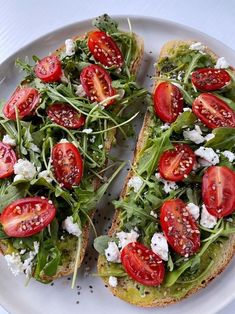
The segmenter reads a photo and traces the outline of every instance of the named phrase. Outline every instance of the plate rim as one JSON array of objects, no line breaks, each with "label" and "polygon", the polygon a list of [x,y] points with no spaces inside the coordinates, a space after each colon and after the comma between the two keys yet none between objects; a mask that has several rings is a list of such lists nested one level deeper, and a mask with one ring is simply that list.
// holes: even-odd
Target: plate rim
[{"label": "plate rim", "polygon": [[[213,36],[209,35],[206,33],[191,26],[168,19],[151,16],[147,15],[135,14],[127,14],[129,15],[121,14],[109,14],[112,18],[120,22],[124,20],[129,18],[131,22],[133,19],[137,23],[141,21],[144,22],[146,21],[158,23],[164,25],[164,24],[168,26],[178,28],[196,33],[200,36],[207,38],[207,40],[211,40],[222,46],[224,50],[228,49],[230,51],[235,55],[235,49],[229,46],[222,41],[217,39]],[[17,54],[27,49],[35,44],[39,41],[45,40],[48,36],[52,36],[58,34],[66,29],[72,28],[80,24],[90,24],[94,17],[85,19],[79,20],[72,23],[69,23],[45,33],[42,35],[37,37],[33,40],[23,45],[12,53],[7,57],[0,62],[0,69],[6,64],[12,61],[12,59],[16,59]],[[216,309],[215,314],[227,306],[233,301],[235,300],[235,292],[230,298],[226,299],[218,304]],[[10,313],[8,309],[4,305],[0,304],[0,305],[6,312]],[[233,258],[232,258],[229,264],[232,262]]]}]

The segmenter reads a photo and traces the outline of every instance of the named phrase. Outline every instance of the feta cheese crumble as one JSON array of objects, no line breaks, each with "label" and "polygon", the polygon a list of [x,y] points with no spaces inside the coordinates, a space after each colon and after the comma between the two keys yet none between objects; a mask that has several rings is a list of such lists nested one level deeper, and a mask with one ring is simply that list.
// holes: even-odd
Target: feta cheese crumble
[{"label": "feta cheese crumble", "polygon": [[58,142],[61,143],[68,143],[68,140],[64,138],[63,138]]},{"label": "feta cheese crumble", "polygon": [[189,48],[190,50],[194,50],[202,52],[204,51],[205,47],[201,42],[194,42],[196,43],[192,43]]},{"label": "feta cheese crumble", "polygon": [[190,213],[194,218],[196,221],[199,217],[200,211],[199,209],[199,206],[198,206],[193,203],[188,203],[187,206],[187,208]]},{"label": "feta cheese crumble", "polygon": [[86,93],[82,85],[82,84],[77,85],[75,84],[73,85],[75,89],[75,94],[79,97],[85,97],[86,95]]},{"label": "feta cheese crumble", "polygon": [[150,215],[156,218],[158,217],[158,216],[156,212],[152,210],[150,213]]},{"label": "feta cheese crumble", "polygon": [[13,274],[15,276],[20,275],[18,274],[23,273],[24,267],[23,269],[23,264],[22,262],[19,254],[14,252],[15,253],[9,254],[8,254],[4,256],[6,261],[9,268]]},{"label": "feta cheese crumble", "polygon": [[85,129],[83,129],[82,132],[87,134],[91,134],[93,131],[93,129],[89,128]]},{"label": "feta cheese crumble", "polygon": [[230,161],[228,162],[233,162],[235,159],[235,154],[233,152],[226,150],[223,152],[221,153]]},{"label": "feta cheese crumble", "polygon": [[204,142],[204,137],[202,136],[202,132],[199,126],[197,125],[194,126],[196,127],[192,130],[187,130],[183,131],[183,135],[186,140],[189,140],[197,144],[199,144],[203,142]]},{"label": "feta cheese crumble", "polygon": [[63,221],[62,225],[63,229],[67,231],[70,234],[72,234],[78,237],[80,236],[82,232],[81,231],[79,227],[78,223],[74,223],[73,221],[73,217],[72,216],[69,216]]},{"label": "feta cheese crumble", "polygon": [[208,141],[214,138],[216,136],[212,133],[210,133],[208,134],[203,138],[207,141]]},{"label": "feta cheese crumble", "polygon": [[25,261],[24,259],[23,268],[24,270],[27,278],[29,278],[31,276],[32,272],[33,261],[37,254],[38,254],[39,250],[39,242],[35,241],[34,242],[34,250],[30,251],[29,254],[28,258]]},{"label": "feta cheese crumble", "polygon": [[224,69],[229,67],[229,64],[224,57],[220,57],[219,59],[218,57],[215,67],[217,69]]},{"label": "feta cheese crumble", "polygon": [[65,42],[65,53],[67,56],[71,56],[75,54],[75,45],[73,40],[71,39],[66,39]]},{"label": "feta cheese crumble", "polygon": [[102,149],[103,147],[103,145],[101,144],[97,146],[99,147],[97,148]]},{"label": "feta cheese crumble", "polygon": [[122,248],[129,244],[129,243],[136,242],[139,236],[139,235],[135,230],[131,230],[129,233],[127,232],[122,231],[117,233],[116,235],[119,240],[119,247]]},{"label": "feta cheese crumble", "polygon": [[170,128],[170,124],[168,123],[163,124],[161,127],[160,125],[160,129],[164,131],[165,130],[169,129]]},{"label": "feta cheese crumble", "polygon": [[49,172],[46,170],[42,171],[38,173],[38,178],[43,178],[49,183],[53,182],[52,181],[52,177],[51,179]]},{"label": "feta cheese crumble", "polygon": [[12,146],[16,146],[16,140],[12,138],[7,134],[3,136],[2,142],[5,144]]},{"label": "feta cheese crumble", "polygon": [[189,111],[187,112],[192,112],[192,109],[190,107],[187,107],[183,108],[183,110],[184,112]]},{"label": "feta cheese crumble", "polygon": [[174,190],[178,189],[178,185],[174,182],[172,181],[168,181],[162,178],[159,173],[156,173],[155,176],[158,180],[164,184],[164,185],[163,189],[166,194],[167,194]]},{"label": "feta cheese crumble", "polygon": [[16,175],[14,179],[14,181],[23,180],[31,180],[35,177],[36,173],[36,169],[34,165],[29,161],[25,159],[18,159],[18,160],[14,165],[14,172]]},{"label": "feta cheese crumble", "polygon": [[155,233],[152,238],[151,241],[151,247],[152,251],[158,255],[162,260],[167,261],[168,259],[168,254],[169,250],[167,241],[163,234],[161,233]]},{"label": "feta cheese crumble", "polygon": [[207,210],[205,205],[203,203],[202,208],[201,215],[200,224],[205,227],[211,229],[215,226],[217,222],[217,218],[209,213]]},{"label": "feta cheese crumble", "polygon": [[109,281],[108,281],[110,286],[112,287],[116,287],[118,283],[117,277],[111,276],[109,277]]},{"label": "feta cheese crumble", "polygon": [[201,146],[195,151],[195,155],[201,158],[201,159],[198,160],[201,165],[204,166],[215,165],[219,163],[219,157],[212,148],[203,147]]},{"label": "feta cheese crumble", "polygon": [[134,176],[130,178],[127,185],[128,185],[129,188],[133,188],[134,192],[137,193],[139,191],[143,184],[143,180],[139,177],[138,176]]},{"label": "feta cheese crumble", "polygon": [[120,256],[120,252],[118,247],[116,243],[112,241],[113,242],[109,242],[108,245],[107,249],[105,249],[105,254],[107,261],[115,263],[120,263],[121,261]]}]

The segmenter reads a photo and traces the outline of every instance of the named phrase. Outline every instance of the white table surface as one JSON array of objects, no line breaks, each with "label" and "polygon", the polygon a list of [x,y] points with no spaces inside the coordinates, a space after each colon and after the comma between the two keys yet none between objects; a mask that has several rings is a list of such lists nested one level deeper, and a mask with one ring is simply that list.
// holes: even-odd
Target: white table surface
[{"label": "white table surface", "polygon": [[[149,0],[76,0],[0,0],[0,62],[4,61],[7,57],[23,46],[35,39],[47,33],[65,25],[105,13],[116,15],[142,15],[156,17],[170,20],[193,27],[206,33],[220,40],[235,50],[235,25],[234,21],[235,13],[235,0]],[[218,313],[220,314],[230,314],[235,313],[235,301]],[[0,314],[6,314],[6,313],[0,306]]]}]

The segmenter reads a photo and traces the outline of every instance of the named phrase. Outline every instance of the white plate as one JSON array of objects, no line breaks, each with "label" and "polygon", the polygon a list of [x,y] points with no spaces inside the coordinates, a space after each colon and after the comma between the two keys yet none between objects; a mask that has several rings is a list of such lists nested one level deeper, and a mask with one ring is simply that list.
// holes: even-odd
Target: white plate
[{"label": "white plate", "polygon": [[[74,290],[70,289],[71,278],[63,278],[57,281],[52,285],[44,285],[32,280],[26,288],[24,285],[25,277],[14,277],[7,268],[4,258],[0,258],[0,272],[1,276],[0,289],[0,304],[10,312],[15,314],[42,313],[58,314],[77,313],[92,313],[103,314],[110,313],[135,314],[147,312],[155,313],[156,309],[141,309],[125,303],[117,298],[113,297],[98,277],[91,275],[96,272],[96,254],[90,245],[82,268],[78,274],[77,286]],[[235,64],[235,52],[217,40],[191,28],[164,20],[142,17],[131,17],[132,29],[145,39],[145,54],[139,79],[144,86],[150,87],[151,82],[147,74],[151,75],[153,71],[153,65],[162,45],[169,40],[176,39],[194,39],[202,42],[207,45],[220,56],[224,56],[231,64]],[[45,56],[63,43],[66,38],[83,33],[91,28],[91,21],[87,20],[67,26],[36,40],[10,57],[0,65],[0,78],[6,77],[0,88],[0,98],[7,98],[15,88],[22,74],[14,67],[14,61],[17,57],[24,58],[32,55]],[[209,314],[217,312],[235,298],[235,282],[233,276],[235,269],[235,262],[234,260],[221,276],[215,280],[205,289],[178,304],[170,306],[165,309],[158,309],[158,313],[179,314],[186,313],[195,314],[200,312]],[[108,201],[117,197],[124,177],[124,174],[113,185],[109,194],[107,194],[99,212],[96,217],[99,221],[97,228],[100,235],[105,232],[101,226],[110,219],[113,213],[113,208],[107,205]],[[130,143],[123,143],[113,152],[127,160],[131,159],[132,150],[134,146],[134,140]],[[122,29],[128,29],[126,17],[115,17]],[[84,277],[85,269],[88,265],[91,269],[89,275]],[[142,121],[138,120],[137,129]]]}]

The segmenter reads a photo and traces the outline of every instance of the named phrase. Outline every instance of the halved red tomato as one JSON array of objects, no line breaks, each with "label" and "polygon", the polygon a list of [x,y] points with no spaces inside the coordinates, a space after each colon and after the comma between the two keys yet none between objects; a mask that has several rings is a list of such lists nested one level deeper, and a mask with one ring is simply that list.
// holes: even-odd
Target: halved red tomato
[{"label": "halved red tomato", "polygon": [[138,242],[132,242],[127,245],[122,249],[121,254],[121,261],[128,275],[133,279],[142,284],[146,286],[156,286],[160,285],[163,281],[165,273],[165,270],[163,262],[160,257],[151,250],[142,244]]},{"label": "halved red tomato", "polygon": [[227,71],[223,69],[207,68],[203,68],[197,70],[192,73],[192,77],[191,78],[192,82],[197,89],[201,91],[205,91],[205,92],[218,90],[226,86],[231,82],[231,78]]},{"label": "halved red tomato", "polygon": [[210,214],[219,218],[232,214],[235,210],[235,195],[234,191],[235,183],[235,172],[228,168],[224,166],[210,166],[204,174],[202,182],[202,193],[203,201],[207,209]]},{"label": "halved red tomato", "polygon": [[168,82],[161,82],[156,88],[154,94],[154,107],[156,115],[163,121],[169,123],[171,123],[175,121],[180,113],[182,112],[183,108],[183,96],[181,92],[178,87]]},{"label": "halved red tomato", "polygon": [[107,67],[115,66],[118,67],[122,67],[123,63],[123,57],[121,52],[119,48],[113,39],[104,32],[100,31],[93,31],[88,34],[88,47],[91,53],[94,57],[96,61],[100,62],[103,65]]},{"label": "halved red tomato", "polygon": [[[91,65],[89,66],[84,68],[82,71],[80,78],[82,86],[90,100],[100,102],[116,94],[114,89],[112,86],[112,82],[111,78],[109,74],[106,70],[101,67],[97,65]],[[105,105],[107,106],[112,104],[116,101],[115,100],[111,100]]]},{"label": "halved red tomato", "polygon": [[184,180],[190,172],[191,172],[196,159],[194,153],[190,147],[186,144],[175,144],[173,149],[168,150],[164,152],[163,153],[160,158],[159,163],[159,172],[161,176],[162,177],[167,180],[176,182]]},{"label": "halved red tomato", "polygon": [[8,102],[4,105],[3,109],[3,113],[5,117],[11,120],[16,120],[16,115],[15,108],[17,108],[18,112],[19,119],[23,119],[25,117],[33,114],[35,109],[39,103],[40,96],[39,92],[35,89],[30,87],[24,87],[20,88],[19,86],[13,94]]},{"label": "halved red tomato", "polygon": [[75,185],[79,184],[81,180],[83,168],[83,162],[80,154],[78,150],[74,144],[67,142],[63,143],[59,143],[54,146],[52,152],[52,162],[55,176],[58,182],[65,188],[70,189]]},{"label": "halved red tomato", "polygon": [[200,246],[200,232],[197,224],[195,220],[188,210],[185,203],[179,199],[172,199],[165,202],[162,206],[160,212],[160,223],[163,231],[170,245],[176,253],[186,257],[195,253],[199,250]]},{"label": "halved red tomato", "polygon": [[211,128],[226,127],[230,127],[235,128],[235,112],[222,100],[216,96],[212,94],[208,93],[201,93],[194,101],[192,107],[193,112],[207,127]]},{"label": "halved red tomato", "polygon": [[8,236],[13,237],[28,237],[33,235],[39,232],[49,225],[55,216],[56,210],[52,202],[44,197],[29,197],[16,200],[5,208],[2,213],[0,217],[0,222],[3,226],[4,231]]},{"label": "halved red tomato", "polygon": [[47,114],[51,120],[52,121],[68,129],[78,129],[84,125],[85,123],[85,117],[78,112],[69,105],[67,104],[56,103],[50,106],[49,106],[47,110]]},{"label": "halved red tomato", "polygon": [[11,176],[14,172],[14,168],[13,167],[17,160],[16,155],[14,151],[10,146],[0,142],[0,179],[6,178]]},{"label": "halved red tomato", "polygon": [[62,67],[61,62],[57,56],[55,56],[51,55],[53,56],[48,56],[39,61],[38,62],[35,67],[35,72],[36,76],[44,82],[55,82],[59,81],[62,75]]}]

